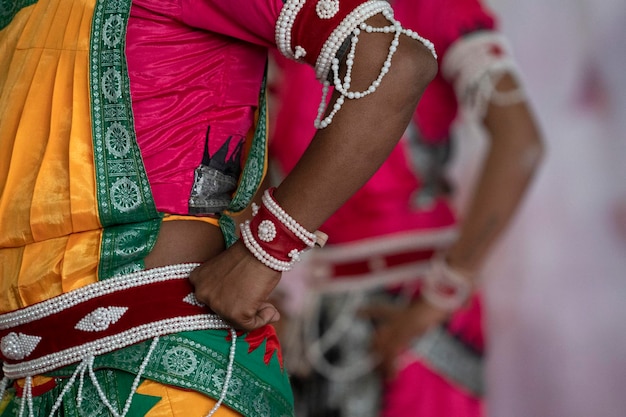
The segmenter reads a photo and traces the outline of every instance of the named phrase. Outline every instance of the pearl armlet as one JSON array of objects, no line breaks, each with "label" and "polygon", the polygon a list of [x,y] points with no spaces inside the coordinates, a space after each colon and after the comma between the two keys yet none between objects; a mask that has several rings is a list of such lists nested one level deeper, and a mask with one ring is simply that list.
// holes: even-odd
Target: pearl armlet
[{"label": "pearl armlet", "polygon": [[[404,34],[423,43],[436,59],[436,54],[432,43],[411,30],[405,29],[393,18],[393,10],[387,1],[379,0],[340,0],[321,0],[317,0],[314,13],[310,10],[314,7],[305,0],[286,0],[276,25],[276,40],[279,50],[288,58],[307,62],[315,68],[317,78],[323,82],[323,92],[315,124],[315,128],[325,128],[331,123],[334,116],[340,109],[346,100],[360,99],[376,91],[391,67],[391,60],[397,49],[400,35]],[[350,91],[351,83],[351,74],[356,54],[356,48],[361,30],[370,33],[393,33],[394,37],[390,45],[388,54],[377,78],[364,91]],[[339,75],[339,61],[337,54],[344,41],[349,38],[352,42],[346,60],[346,74],[342,80]],[[330,87],[329,74],[331,74],[334,88],[340,94],[329,115],[323,118],[326,108],[327,98]],[[381,12],[390,23],[389,27],[375,28],[365,23],[367,19]]]},{"label": "pearl armlet", "polygon": [[240,225],[242,239],[246,247],[257,259],[267,266],[277,271],[282,272],[290,270],[295,263],[299,261],[302,253],[307,250],[316,246],[322,246],[328,237],[320,231],[309,232],[294,219],[286,213],[273,197],[274,187],[264,191],[262,198],[262,206],[253,205],[253,218],[244,222]]},{"label": "pearl armlet", "polygon": [[467,302],[473,291],[473,284],[471,278],[452,268],[448,265],[442,257],[436,257],[432,260],[430,269],[425,275],[421,293],[425,300],[434,306],[446,311],[453,312],[463,307]]}]

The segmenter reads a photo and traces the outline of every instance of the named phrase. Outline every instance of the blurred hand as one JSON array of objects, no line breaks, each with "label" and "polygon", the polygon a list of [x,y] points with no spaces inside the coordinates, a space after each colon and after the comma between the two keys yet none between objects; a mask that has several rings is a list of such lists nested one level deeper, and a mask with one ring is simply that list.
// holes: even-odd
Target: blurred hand
[{"label": "blurred hand", "polygon": [[407,306],[385,305],[371,306],[363,310],[364,314],[376,323],[376,331],[373,339],[372,350],[376,358],[380,360],[379,369],[385,379],[392,379],[396,373],[396,361],[399,355],[408,348],[412,341],[420,337],[431,328],[445,321],[450,314],[433,306],[420,299]]},{"label": "blurred hand", "polygon": [[242,242],[240,240],[225,251],[195,269],[190,276],[190,280],[195,289],[195,295],[198,300],[206,305],[223,319],[237,329],[248,331],[276,322],[280,319],[280,314],[275,306],[268,301],[268,297],[280,280],[281,274],[264,265],[249,252]]}]

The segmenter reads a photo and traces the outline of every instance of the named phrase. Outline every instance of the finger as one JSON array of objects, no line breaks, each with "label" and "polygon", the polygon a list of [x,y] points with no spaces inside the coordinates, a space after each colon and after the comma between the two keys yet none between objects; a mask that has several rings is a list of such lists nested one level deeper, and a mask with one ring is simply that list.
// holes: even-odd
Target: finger
[{"label": "finger", "polygon": [[192,286],[196,287],[201,277],[201,273],[205,264],[202,264],[195,268],[191,271],[189,276],[189,280],[192,285]]},{"label": "finger", "polygon": [[249,319],[242,321],[234,322],[236,321],[230,321],[233,323],[234,327],[245,331],[251,331],[257,329],[266,325],[274,323],[280,320],[280,314],[276,307],[269,303],[263,303],[254,315]]},{"label": "finger", "polygon": [[269,303],[263,303],[257,312],[256,318],[258,318],[258,322],[262,325],[274,323],[280,320],[280,314],[277,308],[273,305]]},{"label": "finger", "polygon": [[399,371],[398,363],[395,360],[390,363],[385,364],[384,375],[384,379],[387,380],[391,380],[395,379]]}]

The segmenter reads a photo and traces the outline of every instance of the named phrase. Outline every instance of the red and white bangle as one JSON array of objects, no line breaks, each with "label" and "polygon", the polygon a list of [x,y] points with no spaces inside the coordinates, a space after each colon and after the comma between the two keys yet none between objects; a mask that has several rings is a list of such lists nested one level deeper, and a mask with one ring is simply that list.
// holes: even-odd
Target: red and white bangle
[{"label": "red and white bangle", "polygon": [[260,261],[267,266],[277,271],[282,272],[290,270],[295,263],[299,261],[302,253],[316,245],[322,246],[326,238],[324,234],[318,231],[314,232],[309,232],[294,219],[286,213],[273,197],[274,188],[270,188],[263,193],[261,206],[253,205],[253,217],[240,225],[242,240],[249,251]]},{"label": "red and white bangle", "polygon": [[436,257],[432,260],[430,270],[426,273],[421,292],[424,299],[432,305],[443,310],[451,312],[455,311],[465,306],[473,291],[473,282],[470,277],[450,267],[442,257]]}]

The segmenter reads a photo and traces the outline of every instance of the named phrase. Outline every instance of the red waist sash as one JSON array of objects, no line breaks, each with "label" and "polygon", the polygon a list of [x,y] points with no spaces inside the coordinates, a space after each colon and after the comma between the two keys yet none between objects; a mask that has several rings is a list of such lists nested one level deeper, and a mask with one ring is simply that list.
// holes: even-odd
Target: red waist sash
[{"label": "red waist sash", "polygon": [[0,316],[0,357],[4,363],[3,370],[6,376],[13,379],[40,374],[80,361],[87,357],[105,353],[158,336],[184,331],[208,329],[226,329],[230,327],[195,299],[188,275],[198,264],[181,264],[136,272],[95,283],[39,303]]}]

